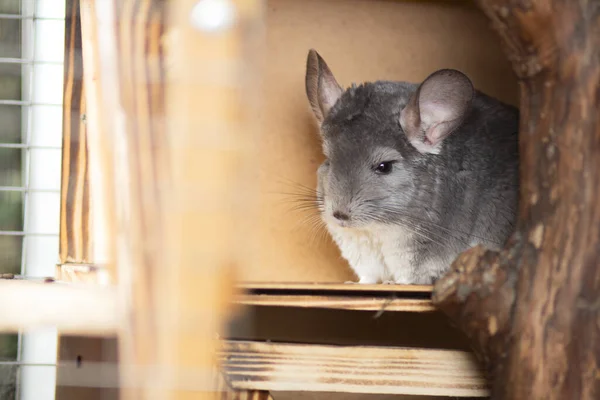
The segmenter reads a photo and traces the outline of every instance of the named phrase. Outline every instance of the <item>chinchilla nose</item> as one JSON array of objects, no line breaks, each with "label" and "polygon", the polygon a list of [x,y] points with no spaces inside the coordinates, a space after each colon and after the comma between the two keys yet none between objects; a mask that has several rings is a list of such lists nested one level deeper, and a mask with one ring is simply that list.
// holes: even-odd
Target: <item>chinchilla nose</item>
[{"label": "chinchilla nose", "polygon": [[346,221],[350,219],[350,216],[347,214],[343,212],[339,211],[334,211],[333,213],[333,217],[341,221]]}]

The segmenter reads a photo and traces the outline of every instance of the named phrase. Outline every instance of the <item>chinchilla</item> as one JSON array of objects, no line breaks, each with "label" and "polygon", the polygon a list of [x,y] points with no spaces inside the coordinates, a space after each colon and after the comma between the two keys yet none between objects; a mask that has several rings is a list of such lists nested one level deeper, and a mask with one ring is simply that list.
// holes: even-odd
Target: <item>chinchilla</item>
[{"label": "chinchilla", "polygon": [[491,249],[501,248],[514,228],[518,204],[518,109],[475,90],[469,78],[457,70],[445,69],[436,71],[419,84],[389,81],[370,82],[344,89],[339,85],[326,63],[316,51],[309,50],[306,69],[306,93],[320,129],[325,160],[318,169],[316,200],[322,220],[361,283],[431,284],[447,271],[459,253],[479,243]]}]

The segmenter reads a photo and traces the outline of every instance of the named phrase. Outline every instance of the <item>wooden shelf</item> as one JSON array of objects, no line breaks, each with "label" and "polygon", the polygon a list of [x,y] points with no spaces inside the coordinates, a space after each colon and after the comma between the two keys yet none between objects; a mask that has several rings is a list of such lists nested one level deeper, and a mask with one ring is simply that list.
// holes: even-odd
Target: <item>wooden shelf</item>
[{"label": "wooden shelf", "polygon": [[290,283],[284,282],[280,283],[264,282],[245,282],[237,286],[245,290],[260,291],[278,291],[276,290],[311,292],[363,292],[402,293],[431,293],[432,289],[432,285],[399,285],[377,284],[356,284],[334,283],[300,283],[294,282]]},{"label": "wooden shelf", "polygon": [[235,390],[310,391],[356,393],[458,396],[468,397],[484,397],[489,395],[488,384],[480,367],[471,353],[460,351],[411,348],[359,346],[331,346],[240,341],[224,341],[219,352],[219,361],[226,379]]},{"label": "wooden shelf", "polygon": [[363,311],[428,312],[436,311],[430,300],[431,294],[431,286],[393,285],[366,285],[325,283],[327,284],[295,283],[245,283],[238,286],[238,293],[234,301],[238,304],[249,306],[316,308]]}]

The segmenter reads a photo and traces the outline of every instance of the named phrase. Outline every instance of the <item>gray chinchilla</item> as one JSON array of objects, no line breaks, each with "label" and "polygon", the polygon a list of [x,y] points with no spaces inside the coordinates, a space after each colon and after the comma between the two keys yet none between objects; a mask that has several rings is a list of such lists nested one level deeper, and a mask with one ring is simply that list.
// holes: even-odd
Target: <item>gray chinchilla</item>
[{"label": "gray chinchilla", "polygon": [[343,90],[324,61],[315,50],[310,50],[307,61],[306,92],[320,129],[326,161],[318,168],[317,204],[325,225],[357,276],[359,283],[431,284],[447,271],[459,253],[479,243],[491,249],[501,248],[512,231],[517,211],[518,195],[518,135],[519,113],[517,109],[475,90],[469,78],[459,71],[446,69],[433,73],[419,85],[405,82],[381,81],[366,83]]}]

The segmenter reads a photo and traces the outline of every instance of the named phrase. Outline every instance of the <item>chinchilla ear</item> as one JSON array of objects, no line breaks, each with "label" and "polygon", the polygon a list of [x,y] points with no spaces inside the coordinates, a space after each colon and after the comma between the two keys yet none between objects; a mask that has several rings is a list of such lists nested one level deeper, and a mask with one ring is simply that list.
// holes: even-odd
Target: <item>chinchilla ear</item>
[{"label": "chinchilla ear", "polygon": [[325,62],[319,54],[312,48],[308,54],[307,60],[305,81],[306,93],[312,109],[320,125],[326,117],[330,110],[341,96],[343,91]]},{"label": "chinchilla ear", "polygon": [[400,124],[405,134],[416,149],[422,153],[428,153],[439,154],[443,140],[459,127],[470,110],[474,92],[473,84],[468,77],[459,71],[450,69],[445,69],[435,72],[427,77],[412,96],[409,102],[402,111],[400,117]]}]

